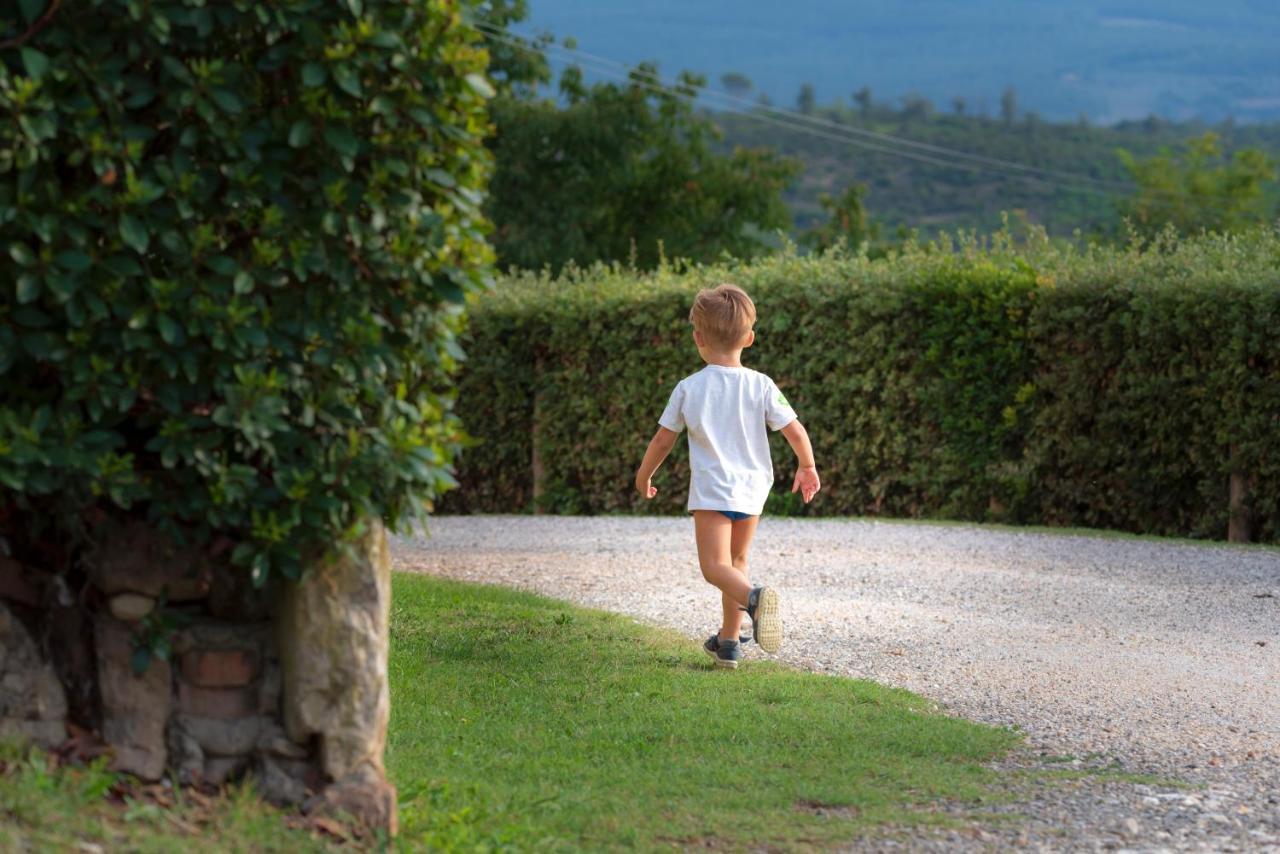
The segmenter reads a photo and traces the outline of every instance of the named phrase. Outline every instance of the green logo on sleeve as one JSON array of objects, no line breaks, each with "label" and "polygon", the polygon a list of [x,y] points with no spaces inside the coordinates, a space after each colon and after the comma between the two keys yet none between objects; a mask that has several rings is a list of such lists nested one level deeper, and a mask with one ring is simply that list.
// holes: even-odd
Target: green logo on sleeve
[{"label": "green logo on sleeve", "polygon": [[779,391],[777,398],[777,402],[782,406],[787,408],[791,408],[791,406],[783,394]]}]

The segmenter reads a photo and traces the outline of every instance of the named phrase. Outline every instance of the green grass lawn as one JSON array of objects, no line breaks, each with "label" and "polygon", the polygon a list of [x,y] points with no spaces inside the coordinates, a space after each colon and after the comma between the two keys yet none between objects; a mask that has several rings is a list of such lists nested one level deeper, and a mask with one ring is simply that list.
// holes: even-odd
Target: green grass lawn
[{"label": "green grass lawn", "polygon": [[397,575],[394,588],[390,674],[393,703],[387,759],[392,778],[401,790],[401,846],[587,850],[695,845],[786,848],[852,840],[885,825],[917,825],[941,820],[929,806],[943,800],[970,802],[992,795],[998,780],[984,764],[1017,744],[1014,733],[934,714],[916,695],[867,682],[800,672],[756,658],[735,672],[715,669],[694,640],[635,624],[632,620],[502,588],[467,585],[419,576]]},{"label": "green grass lawn", "polygon": [[[400,792],[400,850],[589,850],[709,845],[719,848],[807,848],[946,819],[930,808],[942,801],[970,803],[1002,796],[998,778],[984,763],[1005,753],[1019,741],[1011,732],[938,715],[917,696],[867,682],[804,673],[751,657],[738,672],[716,670],[695,641],[620,617],[502,588],[467,585],[421,576],[395,576],[390,673],[393,706],[386,761]],[[133,783],[95,765],[58,767],[44,753],[0,745],[0,850],[114,850],[169,852],[194,843],[209,851],[306,851],[327,849],[336,839],[259,801],[250,784],[232,786],[216,796]]]}]

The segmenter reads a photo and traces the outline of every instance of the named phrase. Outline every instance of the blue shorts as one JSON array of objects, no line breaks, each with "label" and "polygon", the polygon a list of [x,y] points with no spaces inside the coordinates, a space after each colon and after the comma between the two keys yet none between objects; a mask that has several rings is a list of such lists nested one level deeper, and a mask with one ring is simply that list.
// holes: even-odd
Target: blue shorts
[{"label": "blue shorts", "polygon": [[721,510],[720,513],[721,513],[732,521],[737,521],[747,519],[755,514],[746,513],[737,511]]}]

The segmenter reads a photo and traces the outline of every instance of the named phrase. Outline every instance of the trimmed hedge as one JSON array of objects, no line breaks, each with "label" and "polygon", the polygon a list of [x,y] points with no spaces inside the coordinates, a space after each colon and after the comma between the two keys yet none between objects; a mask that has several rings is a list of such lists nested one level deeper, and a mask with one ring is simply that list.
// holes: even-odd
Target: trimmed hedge
[{"label": "trimmed hedge", "polygon": [[1226,533],[1228,481],[1232,471],[1248,475],[1256,539],[1277,539],[1280,461],[1280,239],[1271,233],[1241,238],[1214,237],[1128,249],[1062,249],[1037,238],[1018,250],[1000,236],[992,246],[932,244],[880,262],[835,253],[813,258],[787,253],[760,261],[637,273],[617,267],[572,271],[557,280],[529,273],[509,280],[473,307],[458,411],[478,441],[461,460],[461,489],[445,500],[447,510],[508,513],[534,507],[533,452],[541,469],[539,505],[553,513],[682,512],[688,473],[684,442],[658,475],[659,498],[646,504],[633,492],[633,474],[671,389],[679,379],[701,367],[686,320],[691,297],[701,287],[727,280],[743,285],[758,304],[757,342],[743,360],[773,376],[809,427],[825,488],[809,507],[800,507],[788,493],[793,466],[784,442],[774,436],[778,488],[768,512],[905,516],[1090,526],[1169,535],[1220,537]]}]

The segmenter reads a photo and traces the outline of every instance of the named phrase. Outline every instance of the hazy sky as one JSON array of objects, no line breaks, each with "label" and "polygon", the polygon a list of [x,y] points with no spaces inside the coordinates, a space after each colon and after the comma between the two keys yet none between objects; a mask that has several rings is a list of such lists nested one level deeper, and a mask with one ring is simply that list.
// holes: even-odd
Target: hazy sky
[{"label": "hazy sky", "polygon": [[1048,117],[1073,118],[1083,112],[1099,122],[1157,114],[1173,117],[1280,118],[1280,0],[1223,0],[1209,5],[1195,0],[969,0],[867,0],[531,0],[531,20],[522,29],[548,29],[558,36],[575,36],[580,49],[623,64],[656,59],[665,75],[685,68],[707,74],[714,85],[725,71],[743,72],[780,105],[792,105],[801,83],[813,83],[820,103],[843,99],[865,84],[886,101],[917,91],[930,98],[940,110],[950,110],[953,97],[962,96],[970,107],[997,111],[1003,88],[1014,85],[1022,105]]}]

